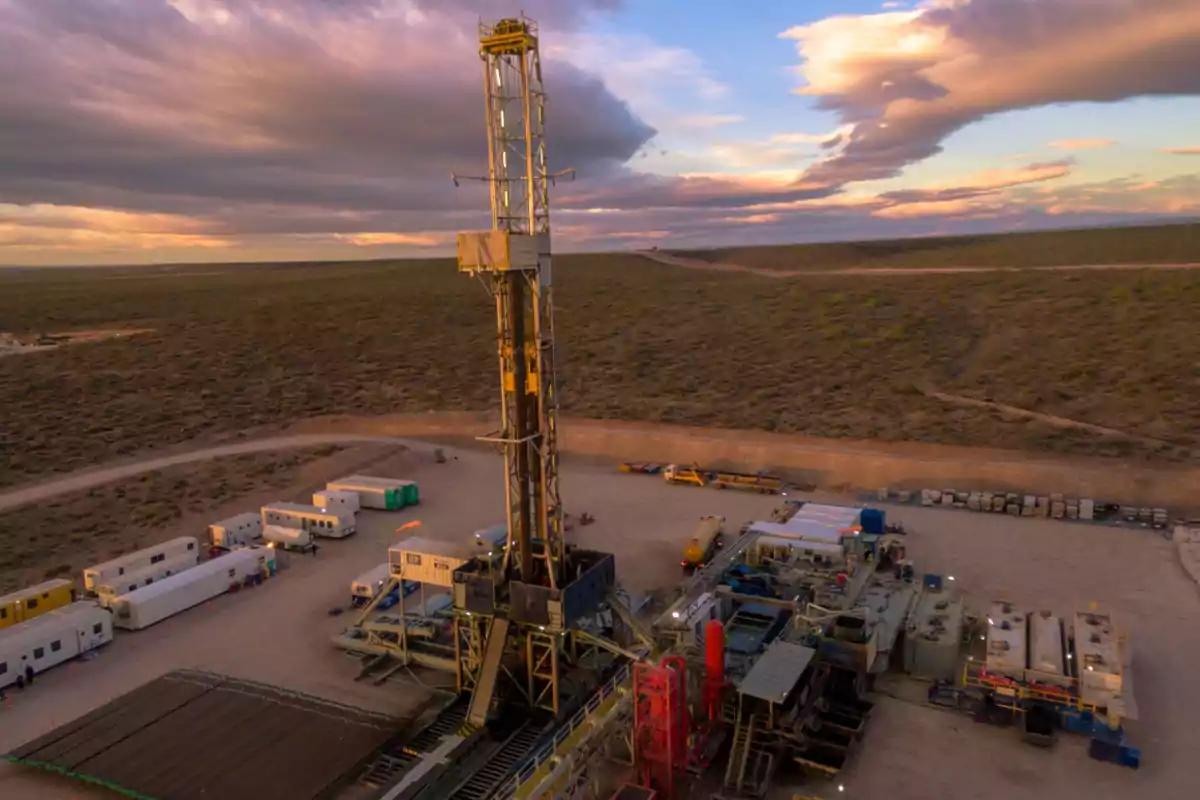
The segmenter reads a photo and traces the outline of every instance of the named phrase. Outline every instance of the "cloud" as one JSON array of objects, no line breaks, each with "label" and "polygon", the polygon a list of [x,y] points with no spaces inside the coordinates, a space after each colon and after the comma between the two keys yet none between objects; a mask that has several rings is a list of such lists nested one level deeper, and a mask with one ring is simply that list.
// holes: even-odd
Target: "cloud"
[{"label": "cloud", "polygon": [[728,114],[692,114],[676,118],[677,124],[686,128],[707,129],[736,123],[744,120],[743,116]]},{"label": "cloud", "polygon": [[446,243],[451,237],[425,234],[385,232],[360,232],[348,234],[333,234],[334,238],[358,246],[372,246],[397,245],[419,247],[431,247]]},{"label": "cloud", "polygon": [[1108,148],[1117,144],[1116,140],[1106,139],[1073,139],[1071,140],[1061,140],[1050,142],[1049,146],[1053,148],[1070,151],[1088,150]]},{"label": "cloud", "polygon": [[[486,225],[486,193],[477,186],[455,192],[449,180],[450,171],[481,172],[487,161],[474,19],[482,4],[427,0],[150,0],[103,2],[40,0],[28,3],[0,3],[0,120],[0,196],[10,203],[108,207],[133,212],[166,212],[221,223],[230,233],[260,227],[285,232],[292,217],[306,225],[324,214],[359,213],[374,232],[380,216],[467,212]],[[602,176],[629,159],[655,133],[594,75],[561,61],[547,66],[547,89],[554,101],[547,121],[553,165],[578,167],[582,176]],[[536,0],[525,7],[568,30],[584,16],[613,3]],[[494,12],[507,3],[483,3]]]},{"label": "cloud", "polygon": [[1200,5],[1193,0],[1140,0],[1136,3],[1087,0],[1041,0],[1035,3],[1006,0],[935,0],[913,10],[828,18],[781,34],[795,41],[802,63],[798,71],[804,82],[797,92],[815,98],[819,107],[833,112],[854,129],[831,156],[807,169],[805,182],[835,186],[896,176],[905,166],[937,154],[947,136],[976,121],[1002,112],[1068,102],[1112,102],[1136,96],[1200,94]]},{"label": "cloud", "polygon": [[1166,154],[1175,155],[1200,155],[1200,146],[1195,147],[1181,147],[1164,149],[1162,152]]}]

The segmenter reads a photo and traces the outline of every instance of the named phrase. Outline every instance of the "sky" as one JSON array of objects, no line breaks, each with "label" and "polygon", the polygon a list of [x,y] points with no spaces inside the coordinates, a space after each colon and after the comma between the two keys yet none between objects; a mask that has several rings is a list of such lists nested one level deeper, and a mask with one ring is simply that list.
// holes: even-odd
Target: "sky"
[{"label": "sky", "polygon": [[0,265],[72,265],[416,257],[453,252],[456,232],[490,225],[486,187],[468,182],[456,189],[450,175],[487,172],[477,24],[523,11],[539,23],[547,102],[548,159],[552,170],[574,168],[576,178],[552,190],[552,227],[556,251],[707,247],[1077,227],[1200,218],[1200,0],[927,0],[901,3],[845,0],[370,0],[0,0]]}]

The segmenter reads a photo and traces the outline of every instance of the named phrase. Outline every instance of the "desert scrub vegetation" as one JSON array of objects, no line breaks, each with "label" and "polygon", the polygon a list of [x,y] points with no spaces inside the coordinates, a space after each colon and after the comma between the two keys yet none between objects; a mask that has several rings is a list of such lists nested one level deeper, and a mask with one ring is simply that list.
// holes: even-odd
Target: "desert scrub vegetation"
[{"label": "desert scrub vegetation", "polygon": [[[1184,459],[1182,450],[1100,439],[1093,434],[1001,417],[984,409],[951,407],[920,394],[922,387],[973,397],[1195,447],[1200,424],[1200,376],[1195,343],[1200,340],[1200,271],[1033,272],[877,277],[812,276],[788,281],[675,268],[625,254],[559,257],[555,271],[561,393],[565,412],[583,416],[796,432],[820,436],[902,440],[1130,458]],[[204,268],[205,274],[156,275],[127,272],[116,280],[96,270],[0,275],[0,326],[11,330],[129,325],[155,329],[141,336],[0,359],[0,484],[10,484],[209,434],[333,413],[365,415],[436,409],[481,410],[496,405],[493,307],[479,283],[457,274],[451,260]]]},{"label": "desert scrub vegetation", "polygon": [[1035,267],[1091,264],[1200,263],[1200,223],[1170,225],[971,236],[909,238],[905,239],[819,244],[726,248],[673,252],[678,255],[710,262],[731,263],[758,269],[797,270],[823,270],[853,268]]},{"label": "desert scrub vegetation", "polygon": [[[303,466],[341,450],[336,446],[328,445],[280,453],[248,454],[168,468],[83,491],[62,496],[50,502],[17,508],[0,515],[0,593],[43,579],[73,576],[89,565],[148,546],[164,537],[163,530],[178,525],[185,516],[200,514],[251,492],[295,486]],[[179,535],[202,535],[202,525],[195,531]]]}]

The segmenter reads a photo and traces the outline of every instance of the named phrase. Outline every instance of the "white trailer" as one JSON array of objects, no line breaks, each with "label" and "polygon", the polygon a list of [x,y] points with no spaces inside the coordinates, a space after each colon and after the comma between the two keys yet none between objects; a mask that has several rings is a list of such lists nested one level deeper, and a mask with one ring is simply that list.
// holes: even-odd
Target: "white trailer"
[{"label": "white trailer", "polygon": [[313,547],[313,537],[309,531],[298,528],[293,528],[276,525],[266,525],[263,530],[263,540],[270,545],[289,550],[307,550]]},{"label": "white trailer", "polygon": [[179,556],[127,574],[109,583],[96,585],[95,592],[101,606],[109,608],[114,600],[120,596],[196,566],[199,562],[193,553]]},{"label": "white trailer", "polygon": [[112,641],[113,635],[111,614],[93,602],[76,602],[62,608],[48,612],[28,621],[0,631],[0,689],[26,680],[27,668],[35,675]]},{"label": "white trailer", "polygon": [[361,506],[360,496],[357,492],[342,490],[333,490],[327,489],[313,493],[313,506],[349,514],[353,514],[360,510]]},{"label": "white trailer", "polygon": [[417,484],[411,481],[358,475],[354,475],[327,483],[327,490],[352,491],[359,495],[362,508],[384,510],[397,510],[406,506],[419,504],[419,496]]},{"label": "white trailer", "polygon": [[356,533],[354,513],[293,503],[278,502],[261,507],[261,516],[264,532],[267,526],[273,525],[304,530],[316,537],[337,538],[345,538]]},{"label": "white trailer", "polygon": [[226,550],[230,550],[236,547],[249,545],[260,541],[262,537],[262,519],[260,514],[252,512],[245,512],[209,525],[210,542],[212,547]]},{"label": "white trailer", "polygon": [[129,630],[139,630],[200,604],[251,581],[258,581],[275,573],[275,553],[273,548],[249,547],[221,555],[193,568],[116,598],[112,605],[113,626]]},{"label": "white trailer", "polygon": [[351,584],[351,592],[352,602],[356,605],[366,605],[390,582],[391,576],[389,564],[384,562],[356,578]]},{"label": "white trailer", "polygon": [[85,591],[94,594],[97,586],[119,584],[121,579],[128,574],[140,571],[178,557],[190,554],[194,560],[198,561],[199,551],[197,538],[193,537],[178,537],[154,546],[137,551],[85,569],[83,573]]}]

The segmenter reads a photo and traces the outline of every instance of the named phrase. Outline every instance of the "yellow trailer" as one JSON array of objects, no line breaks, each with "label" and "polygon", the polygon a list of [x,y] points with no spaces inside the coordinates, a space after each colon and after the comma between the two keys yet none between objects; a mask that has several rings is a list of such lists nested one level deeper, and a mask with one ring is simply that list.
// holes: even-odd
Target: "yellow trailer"
[{"label": "yellow trailer", "polygon": [[780,477],[768,475],[754,475],[739,473],[717,472],[710,478],[710,484],[718,489],[730,488],[755,491],[762,493],[777,493],[781,491],[783,483]]},{"label": "yellow trailer", "polygon": [[76,588],[73,581],[62,579],[56,579],[31,586],[0,597],[0,629],[35,618],[46,612],[67,606],[76,600]]}]

